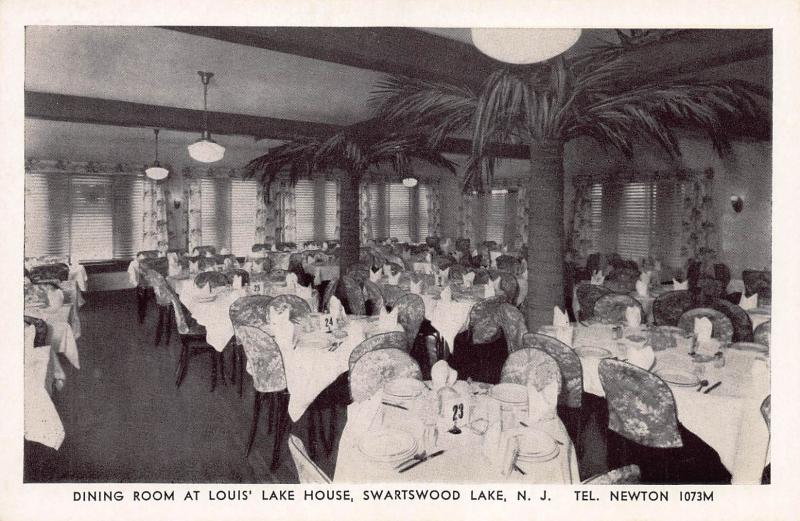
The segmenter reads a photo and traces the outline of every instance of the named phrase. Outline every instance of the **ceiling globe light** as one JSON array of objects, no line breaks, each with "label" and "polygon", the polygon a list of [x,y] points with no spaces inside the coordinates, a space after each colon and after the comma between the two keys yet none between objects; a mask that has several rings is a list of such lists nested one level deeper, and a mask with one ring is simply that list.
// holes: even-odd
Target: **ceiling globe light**
[{"label": "ceiling globe light", "polygon": [[472,28],[471,33],[473,44],[483,53],[499,61],[515,64],[529,64],[544,61],[565,52],[576,43],[581,34],[581,29],[488,28]]},{"label": "ceiling globe light", "polygon": [[407,177],[402,180],[403,185],[409,188],[411,188],[415,187],[418,183],[417,179],[412,177]]},{"label": "ceiling globe light", "polygon": [[155,180],[162,180],[167,177],[169,172],[166,168],[161,167],[158,158],[158,139],[159,129],[154,129],[155,139],[155,160],[153,165],[145,170],[145,173],[148,178]]},{"label": "ceiling globe light", "polygon": [[189,155],[195,160],[206,163],[212,163],[220,160],[224,157],[225,148],[220,145],[213,140],[208,129],[207,92],[210,79],[215,75],[211,72],[198,71],[203,85],[204,93],[203,122],[203,130],[200,138],[192,144],[188,146]]}]

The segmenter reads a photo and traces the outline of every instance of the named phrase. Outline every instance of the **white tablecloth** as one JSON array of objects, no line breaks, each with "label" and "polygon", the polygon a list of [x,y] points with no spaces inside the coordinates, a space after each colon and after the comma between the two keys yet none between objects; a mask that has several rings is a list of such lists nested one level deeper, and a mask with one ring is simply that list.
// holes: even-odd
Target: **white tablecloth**
[{"label": "white tablecloth", "polygon": [[[408,411],[380,404],[384,394],[380,391],[373,399],[349,405],[347,423],[340,439],[334,481],[340,483],[436,482],[457,483],[527,483],[570,484],[579,480],[577,461],[572,443],[562,422],[556,418],[530,426],[547,433],[561,443],[558,455],[550,461],[534,463],[517,460],[517,464],[526,474],[513,472],[507,476],[502,476],[483,453],[482,444],[484,436],[467,427],[462,428],[461,434],[453,435],[440,427],[435,450],[445,450],[443,454],[401,474],[393,468],[398,462],[386,463],[374,461],[365,455],[357,446],[363,437],[378,429],[397,429],[410,433],[418,442],[418,453],[422,451],[422,432],[424,427],[410,402]],[[417,400],[436,400],[435,396],[427,393]],[[475,396],[476,400],[494,400],[487,396]]]},{"label": "white tablecloth", "polygon": [[[574,346],[594,345],[608,349],[613,355],[645,368],[655,362],[651,370],[655,372],[665,368],[703,371],[699,378],[708,380],[710,385],[722,380],[721,385],[709,394],[699,393],[693,388],[670,386],[676,401],[678,417],[682,424],[716,450],[725,466],[732,473],[732,482],[736,484],[759,484],[763,468],[766,462],[769,443],[769,433],[760,411],[760,405],[770,391],[769,365],[755,353],[733,350],[725,351],[726,365],[721,368],[715,368],[712,361],[697,365],[689,355],[689,341],[680,341],[676,348],[653,353],[649,347],[635,347],[639,345],[626,340],[610,340],[610,331],[600,331],[607,326],[597,325],[586,327],[577,325]],[[587,392],[600,396],[605,396],[597,372],[599,359],[582,357],[584,388]],[[626,336],[636,332],[625,330]]]},{"label": "white tablecloth", "polygon": [[761,324],[770,320],[771,320],[771,312],[770,308],[757,308],[750,310],[746,310],[751,320],[753,329],[754,330]]},{"label": "white tablecloth", "polygon": [[[29,316],[42,319],[47,323],[48,329],[47,342],[56,352],[64,355],[76,369],[80,368],[79,356],[76,341],[77,336],[71,323],[80,324],[77,320],[77,310],[74,303],[65,303],[58,309],[42,308],[25,308],[24,313]],[[63,379],[63,374],[60,374],[60,366],[56,370],[56,379]]]},{"label": "white tablecloth", "polygon": [[25,332],[24,383],[24,438],[30,441],[40,443],[57,450],[60,448],[65,436],[64,428],[57,411],[49,394],[48,373],[52,354],[50,346],[33,347],[33,337],[35,333],[33,326],[26,326]]}]

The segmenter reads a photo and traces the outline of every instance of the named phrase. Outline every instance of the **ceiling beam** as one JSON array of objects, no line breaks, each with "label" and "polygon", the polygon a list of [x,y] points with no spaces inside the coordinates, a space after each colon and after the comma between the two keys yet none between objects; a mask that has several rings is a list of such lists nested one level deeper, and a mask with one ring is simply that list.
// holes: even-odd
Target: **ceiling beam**
[{"label": "ceiling beam", "polygon": [[[199,133],[202,128],[202,111],[198,110],[88,97],[59,94],[25,91],[25,116],[29,118],[124,127],[156,128]],[[212,134],[252,136],[256,139],[288,140],[300,136],[313,136],[326,137],[345,127],[336,125],[221,112],[209,112],[209,129]],[[518,159],[529,159],[528,150],[524,146],[499,144],[491,147],[491,151],[498,157]],[[457,154],[470,154],[471,141],[467,139],[449,138],[443,147],[443,152]]]},{"label": "ceiling beam", "polygon": [[232,27],[210,26],[168,26],[164,28],[189,34],[335,63],[392,74],[404,75],[428,80],[452,82],[477,88],[488,74],[501,64],[484,55],[472,45],[410,28],[392,27]]}]

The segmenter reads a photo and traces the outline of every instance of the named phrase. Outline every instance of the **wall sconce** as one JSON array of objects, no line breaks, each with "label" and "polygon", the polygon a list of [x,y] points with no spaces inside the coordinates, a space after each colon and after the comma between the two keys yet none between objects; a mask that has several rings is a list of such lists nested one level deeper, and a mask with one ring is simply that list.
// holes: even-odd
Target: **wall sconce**
[{"label": "wall sconce", "polygon": [[176,196],[176,197],[173,198],[173,205],[175,210],[179,210],[181,206],[182,202],[180,198]]},{"label": "wall sconce", "polygon": [[733,195],[730,198],[731,205],[735,213],[739,213],[742,211],[744,202],[741,196]]}]

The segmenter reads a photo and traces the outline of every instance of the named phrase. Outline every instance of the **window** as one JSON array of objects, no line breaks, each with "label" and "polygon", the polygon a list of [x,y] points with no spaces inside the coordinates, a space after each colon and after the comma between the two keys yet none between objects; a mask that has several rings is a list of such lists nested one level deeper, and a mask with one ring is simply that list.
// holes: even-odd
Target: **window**
[{"label": "window", "polygon": [[68,255],[75,262],[131,257],[140,249],[142,233],[142,197],[143,179],[141,175],[119,174],[74,174],[59,172],[55,173],[28,173],[25,178],[25,256],[50,255]]},{"label": "window", "polygon": [[494,241],[501,245],[504,241],[504,233],[506,218],[506,202],[508,191],[506,190],[494,189],[488,197],[486,201],[488,206],[486,215],[487,219],[486,226],[486,235],[485,240],[490,241]]},{"label": "window", "polygon": [[418,237],[420,242],[424,241],[426,237],[430,236],[430,225],[429,208],[430,188],[424,185],[418,185],[417,194],[417,223]]},{"label": "window", "polygon": [[389,236],[397,238],[401,242],[410,242],[410,189],[401,183],[392,183],[387,186],[389,191],[388,202]]},{"label": "window", "polygon": [[430,233],[430,222],[428,212],[428,201],[431,188],[420,183],[415,188],[409,188],[401,183],[372,183],[367,186],[369,197],[371,238],[392,237],[396,238],[401,242],[423,242]]},{"label": "window", "polygon": [[201,183],[201,231],[203,244],[214,246],[219,250],[226,248],[238,256],[245,256],[251,249],[254,240],[255,228],[255,216],[257,201],[257,185],[255,180],[246,180],[234,178],[202,178]]},{"label": "window", "polygon": [[296,240],[300,243],[313,240],[323,241],[336,239],[338,224],[337,214],[338,208],[338,185],[336,181],[319,178],[298,180],[295,186],[296,234]]}]

